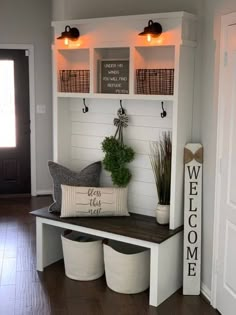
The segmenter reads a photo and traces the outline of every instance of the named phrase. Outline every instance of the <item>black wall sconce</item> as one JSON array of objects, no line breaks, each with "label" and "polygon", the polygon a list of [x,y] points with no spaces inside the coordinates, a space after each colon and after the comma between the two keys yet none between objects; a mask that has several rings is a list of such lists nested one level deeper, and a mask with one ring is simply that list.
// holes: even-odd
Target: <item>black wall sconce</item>
[{"label": "black wall sconce", "polygon": [[140,36],[146,36],[148,42],[151,42],[153,36],[154,37],[159,37],[161,35],[162,31],[162,26],[158,23],[151,20],[148,21],[148,26],[144,27],[144,28],[143,32],[139,33]]},{"label": "black wall sconce", "polygon": [[61,34],[62,35],[56,38],[59,39],[64,39],[65,46],[69,44],[69,40],[75,41],[79,38],[80,34],[79,30],[77,28],[73,27],[71,28],[68,24],[65,28],[65,32],[64,30]]}]

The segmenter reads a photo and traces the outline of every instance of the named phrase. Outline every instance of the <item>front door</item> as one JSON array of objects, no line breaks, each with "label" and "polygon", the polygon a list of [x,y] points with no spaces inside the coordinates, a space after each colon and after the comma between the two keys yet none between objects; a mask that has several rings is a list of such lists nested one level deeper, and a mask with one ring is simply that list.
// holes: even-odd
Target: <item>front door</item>
[{"label": "front door", "polygon": [[0,49],[0,194],[15,194],[30,193],[31,189],[30,170],[30,123],[29,100],[29,69],[27,51],[23,50],[16,50]]},{"label": "front door", "polygon": [[221,173],[220,188],[218,191],[220,199],[219,206],[219,224],[217,266],[218,264],[216,295],[216,308],[224,315],[236,315],[236,25],[230,25],[226,27],[225,39],[224,64],[221,79],[221,93],[222,119],[222,123],[220,127],[221,149]]}]

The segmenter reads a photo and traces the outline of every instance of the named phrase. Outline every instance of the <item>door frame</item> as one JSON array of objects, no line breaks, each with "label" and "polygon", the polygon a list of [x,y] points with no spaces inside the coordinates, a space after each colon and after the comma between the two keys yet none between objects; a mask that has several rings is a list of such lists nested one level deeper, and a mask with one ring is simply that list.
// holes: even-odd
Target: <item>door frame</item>
[{"label": "door frame", "polygon": [[31,162],[30,160],[31,170],[31,193],[32,197],[37,195],[36,190],[36,140],[35,123],[36,119],[35,114],[35,81],[34,58],[34,46],[29,44],[0,44],[0,49],[23,50],[27,50],[29,53],[29,85],[30,119],[30,154]]},{"label": "door frame", "polygon": [[224,80],[224,76],[225,62],[227,62],[227,54],[225,54],[226,48],[226,33],[227,27],[233,24],[236,24],[236,12],[221,16],[220,48],[220,63],[219,72],[218,105],[217,131],[217,135],[216,162],[215,185],[214,220],[213,243],[212,269],[211,294],[211,303],[213,307],[217,308],[217,300],[216,296],[217,290],[217,281],[219,266],[218,259],[219,251],[218,253],[219,245],[219,236],[220,214],[220,203],[221,181],[221,166],[222,154],[223,132],[224,109],[222,100],[223,96]]}]

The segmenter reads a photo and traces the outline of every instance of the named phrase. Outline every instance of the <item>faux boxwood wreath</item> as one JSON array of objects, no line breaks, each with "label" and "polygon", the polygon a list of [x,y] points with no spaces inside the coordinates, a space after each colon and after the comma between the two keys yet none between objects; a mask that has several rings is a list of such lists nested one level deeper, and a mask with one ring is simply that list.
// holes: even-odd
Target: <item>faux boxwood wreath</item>
[{"label": "faux boxwood wreath", "polygon": [[127,127],[128,118],[126,114],[124,109],[122,107],[118,111],[118,120],[116,117],[114,120],[114,124],[117,128],[115,135],[110,137],[106,137],[102,143],[102,149],[105,154],[103,161],[104,169],[112,173],[111,174],[112,181],[115,186],[122,187],[126,187],[128,184],[132,176],[130,170],[125,165],[130,162],[134,159],[135,154],[132,148],[128,146],[123,143],[123,127]]}]

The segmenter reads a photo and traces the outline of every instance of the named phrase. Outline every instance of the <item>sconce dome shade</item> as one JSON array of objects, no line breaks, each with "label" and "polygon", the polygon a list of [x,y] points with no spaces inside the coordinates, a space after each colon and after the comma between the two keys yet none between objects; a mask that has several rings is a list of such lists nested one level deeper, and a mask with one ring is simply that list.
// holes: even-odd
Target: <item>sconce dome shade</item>
[{"label": "sconce dome shade", "polygon": [[153,36],[153,37],[157,37],[161,35],[162,31],[162,27],[159,23],[155,22],[154,23],[151,19],[150,21],[149,19],[148,26],[144,27],[144,31],[138,34],[141,36],[144,36],[149,34]]},{"label": "sconce dome shade", "polygon": [[77,40],[79,38],[80,34],[79,30],[77,28],[73,27],[71,28],[68,24],[65,28],[65,32],[64,30],[61,34],[62,35],[56,38],[59,39],[63,39],[67,38],[71,40]]}]

